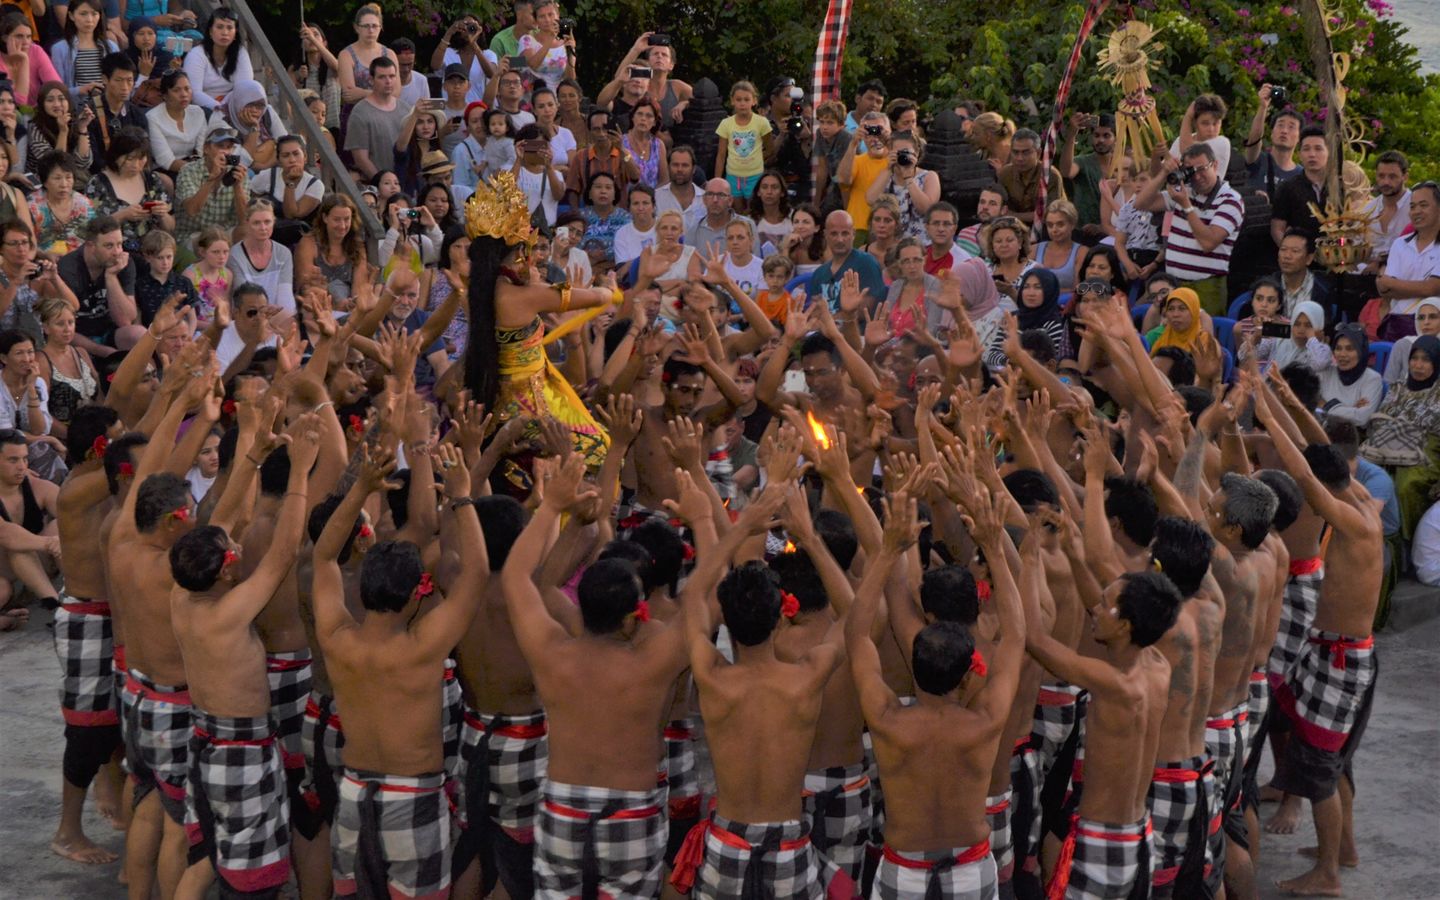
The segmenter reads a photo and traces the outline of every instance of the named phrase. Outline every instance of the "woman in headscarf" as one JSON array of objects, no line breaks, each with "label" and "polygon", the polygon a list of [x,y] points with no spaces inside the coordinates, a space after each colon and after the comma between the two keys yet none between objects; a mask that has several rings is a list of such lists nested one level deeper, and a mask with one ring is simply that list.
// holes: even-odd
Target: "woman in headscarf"
[{"label": "woman in headscarf", "polygon": [[1378,372],[1368,368],[1369,344],[1362,325],[1350,324],[1338,327],[1330,345],[1335,366],[1320,373],[1322,408],[1328,416],[1351,422],[1361,428],[1366,427],[1378,408],[1384,392],[1383,380]]},{"label": "woman in headscarf", "polygon": [[1291,338],[1277,341],[1270,354],[1269,361],[1271,366],[1281,369],[1294,362],[1300,362],[1318,374],[1330,369],[1334,364],[1330,348],[1318,335],[1324,334],[1325,316],[1322,307],[1314,301],[1303,301],[1296,304],[1291,322]]},{"label": "woman in headscarf", "polygon": [[242,147],[249,157],[249,168],[257,173],[276,164],[277,157],[275,140],[288,134],[279,117],[269,105],[264,88],[254,79],[237,79],[233,89],[225,101],[226,118],[237,133]]},{"label": "woman in headscarf", "polygon": [[1205,328],[1201,314],[1199,297],[1192,289],[1181,287],[1171,292],[1166,300],[1163,315],[1163,325],[1152,330],[1146,336],[1151,344],[1151,357],[1164,347],[1176,347],[1194,356],[1197,349],[1208,342],[1213,344],[1214,338]]},{"label": "woman in headscarf", "polygon": [[938,311],[940,315],[931,317],[931,332],[948,324],[945,309],[953,316],[961,307],[973,327],[980,348],[989,347],[1003,326],[1005,310],[1001,305],[1001,296],[984,260],[972,257],[956,265],[949,274],[941,276],[942,289],[937,303],[945,310]]},{"label": "woman in headscarf", "polygon": [[[1066,341],[1065,322],[1059,306],[1060,284],[1055,272],[1037,267],[1023,276],[1016,314],[1017,325],[1022,334],[1027,331],[1038,330],[1044,332],[1054,349],[1056,359],[1063,358]],[[1003,346],[1007,336],[1003,327],[994,334],[984,356],[986,365],[993,370],[1004,368],[1008,362]]]},{"label": "woman in headscarf", "polygon": [[1429,490],[1440,478],[1440,376],[1440,337],[1425,335],[1419,337],[1410,345],[1406,378],[1393,386],[1371,421],[1368,436],[1360,451],[1365,458],[1375,463],[1394,468],[1394,480],[1400,511],[1402,540],[1409,541],[1428,504]]}]

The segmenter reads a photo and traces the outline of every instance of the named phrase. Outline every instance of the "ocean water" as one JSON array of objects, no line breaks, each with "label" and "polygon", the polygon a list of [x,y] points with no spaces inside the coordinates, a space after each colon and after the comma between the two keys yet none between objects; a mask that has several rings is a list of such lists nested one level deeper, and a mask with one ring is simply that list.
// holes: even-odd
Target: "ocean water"
[{"label": "ocean water", "polygon": [[1395,18],[1409,29],[1408,40],[1418,48],[1422,70],[1428,72],[1440,72],[1440,0],[1389,0],[1394,8]]}]

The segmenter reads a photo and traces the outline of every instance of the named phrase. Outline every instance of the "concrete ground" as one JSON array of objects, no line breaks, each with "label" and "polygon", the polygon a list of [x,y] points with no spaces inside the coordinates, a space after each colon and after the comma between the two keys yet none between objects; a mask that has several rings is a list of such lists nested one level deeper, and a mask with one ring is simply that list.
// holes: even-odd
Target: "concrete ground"
[{"label": "concrete ground", "polygon": [[[1357,762],[1356,832],[1361,861],[1359,869],[1343,871],[1346,896],[1363,900],[1407,900],[1438,896],[1433,862],[1440,857],[1440,715],[1433,692],[1440,679],[1440,591],[1408,583],[1396,595],[1396,613],[1389,628],[1376,637],[1381,668],[1374,711]],[[54,898],[101,900],[125,896],[116,879],[119,863],[90,867],[63,861],[48,849],[58,813],[62,732],[56,692],[60,673],[48,630],[49,614],[34,610],[32,622],[20,631],[0,635],[0,680],[4,698],[0,711],[0,846],[5,848],[6,865],[0,866],[0,898],[7,900],[50,900]],[[1261,900],[1281,897],[1272,881],[1302,873],[1309,865],[1294,851],[1315,842],[1308,808],[1296,835],[1264,837],[1259,875]],[[124,839],[89,810],[85,824],[88,834],[105,848],[120,852]],[[1268,804],[1262,811],[1267,817],[1274,807]]]}]

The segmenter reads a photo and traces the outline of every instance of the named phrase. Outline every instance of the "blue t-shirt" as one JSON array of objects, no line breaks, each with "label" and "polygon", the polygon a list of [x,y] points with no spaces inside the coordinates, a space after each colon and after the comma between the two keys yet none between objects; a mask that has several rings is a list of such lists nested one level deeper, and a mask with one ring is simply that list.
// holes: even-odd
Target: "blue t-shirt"
[{"label": "blue t-shirt", "polygon": [[[427,357],[436,352],[445,352],[445,346],[442,340],[436,339],[432,344],[425,348],[417,359],[416,365],[415,380],[417,385],[433,385],[437,379],[437,375]],[[414,333],[424,327],[431,313],[417,309],[410,314],[404,321],[402,327],[407,334]]]},{"label": "blue t-shirt", "polygon": [[1395,485],[1390,475],[1381,467],[1360,457],[1357,461],[1356,478],[1362,483],[1371,496],[1384,502],[1381,513],[1382,527],[1383,534],[1387,536],[1400,532],[1400,516]]},{"label": "blue t-shirt", "polygon": [[857,271],[862,291],[869,291],[868,307],[872,310],[887,296],[887,289],[880,264],[867,252],[857,249],[849,253],[838,271],[833,270],[833,261],[821,264],[812,274],[806,289],[807,297],[825,296],[833,313],[840,310],[840,300],[841,279],[846,272],[852,270]]}]

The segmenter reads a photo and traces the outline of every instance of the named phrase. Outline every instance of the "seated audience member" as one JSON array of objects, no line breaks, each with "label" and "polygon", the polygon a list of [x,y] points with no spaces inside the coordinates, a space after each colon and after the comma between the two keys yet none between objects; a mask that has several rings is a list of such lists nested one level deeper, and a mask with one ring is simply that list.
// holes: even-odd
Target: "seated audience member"
[{"label": "seated audience member", "polygon": [[235,284],[250,283],[261,287],[272,305],[289,314],[296,313],[294,286],[295,281],[293,255],[288,248],[272,239],[276,220],[274,205],[268,199],[256,198],[247,207],[244,237],[232,247],[228,265]]},{"label": "seated audience member", "polygon": [[110,217],[97,217],[86,225],[82,246],[59,259],[58,273],[78,301],[76,316],[77,344],[95,356],[107,356],[117,351],[130,349],[145,333],[135,299],[136,265],[125,248],[121,223]]},{"label": "seated audience member", "polygon": [[1351,324],[1338,327],[1331,341],[1331,352],[1334,365],[1320,372],[1322,407],[1327,417],[1342,419],[1364,429],[1378,409],[1384,391],[1383,378],[1369,366],[1369,342],[1361,325]]},{"label": "seated audience member", "polygon": [[194,102],[209,110],[220,106],[239,81],[253,79],[254,75],[249,53],[245,50],[234,13],[226,7],[218,6],[213,10],[204,26],[202,40],[190,49],[184,58],[183,69],[188,77],[194,93]]},{"label": "seated audience member", "polygon": [[148,168],[150,149],[149,134],[145,129],[127,126],[114,134],[106,146],[104,168],[92,176],[86,186],[86,195],[90,198],[96,215],[112,217],[121,224],[126,252],[139,253],[142,238],[152,230],[173,231],[175,227],[169,196],[156,173]]},{"label": "seated audience member", "polygon": [[146,113],[153,164],[158,169],[175,177],[191,159],[202,155],[207,121],[204,109],[193,102],[190,80],[183,70],[172,69],[164,73],[159,80],[162,102]]},{"label": "seated audience member", "polygon": [[187,163],[176,177],[176,237],[182,246],[190,247],[195,237],[203,228],[217,227],[230,231],[237,229],[244,219],[248,204],[247,184],[249,173],[237,152],[238,143],[236,134],[224,121],[216,119],[208,125],[201,157]]},{"label": "seated audience member", "polygon": [[30,217],[38,231],[36,237],[40,252],[54,258],[76,250],[83,242],[82,230],[94,215],[93,205],[85,195],[75,190],[76,172],[68,155],[59,151],[54,151],[40,161],[36,174],[42,187],[31,196],[29,207]]}]

